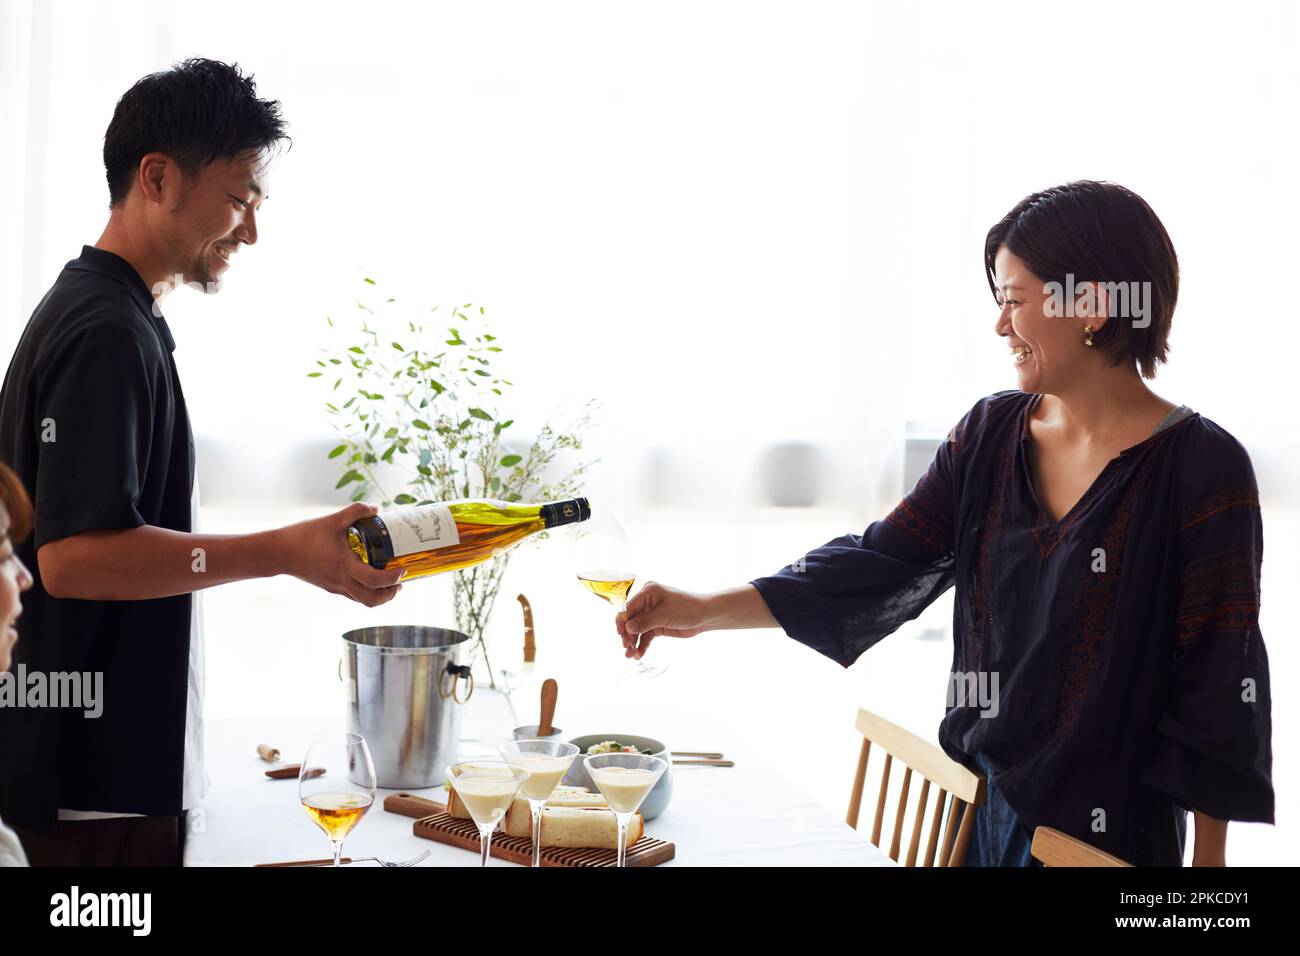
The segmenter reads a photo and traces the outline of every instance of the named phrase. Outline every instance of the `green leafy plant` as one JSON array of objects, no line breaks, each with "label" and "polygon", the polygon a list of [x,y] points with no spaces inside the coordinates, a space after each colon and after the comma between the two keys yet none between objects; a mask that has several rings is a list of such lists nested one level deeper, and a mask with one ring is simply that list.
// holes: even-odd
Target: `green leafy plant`
[{"label": "green leafy plant", "polygon": [[[503,351],[499,338],[489,332],[484,308],[468,303],[445,311],[436,306],[416,320],[391,297],[380,299],[376,281],[365,278],[368,301],[356,299],[360,329],[350,330],[352,344],[326,349],[309,376],[331,384],[327,412],[342,441],[327,453],[342,468],[337,489],[350,489],[351,501],[379,499],[382,506],[425,504],[462,498],[489,498],[507,501],[546,501],[576,496],[590,463],[579,462],[557,478],[549,473],[558,456],[566,450],[581,451],[583,431],[590,425],[595,402],[588,402],[568,426],[558,431],[547,421],[526,448],[511,443],[508,433],[515,421],[499,412],[514,384],[493,371],[491,360]],[[492,688],[497,686],[488,654],[486,629],[511,554],[507,551],[484,563],[454,572],[453,595],[457,628],[471,637],[472,665],[481,655]],[[396,481],[395,494],[384,486]],[[342,331],[331,316],[328,325]],[[544,531],[529,541],[547,537]]]}]

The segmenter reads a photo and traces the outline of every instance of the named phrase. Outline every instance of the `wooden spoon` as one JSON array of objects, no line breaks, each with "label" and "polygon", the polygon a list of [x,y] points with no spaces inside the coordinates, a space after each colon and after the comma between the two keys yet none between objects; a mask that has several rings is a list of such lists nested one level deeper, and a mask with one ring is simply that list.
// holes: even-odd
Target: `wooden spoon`
[{"label": "wooden spoon", "polygon": [[555,679],[548,679],[543,682],[541,689],[541,711],[537,733],[539,738],[545,738],[553,732],[552,725],[558,694],[558,685]]}]

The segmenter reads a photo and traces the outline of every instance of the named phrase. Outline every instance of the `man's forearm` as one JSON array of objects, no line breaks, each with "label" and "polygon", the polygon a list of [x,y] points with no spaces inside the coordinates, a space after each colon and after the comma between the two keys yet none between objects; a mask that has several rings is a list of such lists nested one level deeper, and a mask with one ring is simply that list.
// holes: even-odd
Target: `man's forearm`
[{"label": "man's forearm", "polygon": [[146,525],[131,529],[92,531],[45,544],[37,555],[44,588],[54,597],[93,600],[142,600],[174,596],[244,579],[273,576],[285,571],[282,549],[275,531],[238,535],[189,534]]},{"label": "man's forearm", "polygon": [[1229,821],[1219,820],[1197,811],[1193,811],[1195,822],[1195,830],[1193,858],[1193,866],[1226,866],[1226,834]]}]

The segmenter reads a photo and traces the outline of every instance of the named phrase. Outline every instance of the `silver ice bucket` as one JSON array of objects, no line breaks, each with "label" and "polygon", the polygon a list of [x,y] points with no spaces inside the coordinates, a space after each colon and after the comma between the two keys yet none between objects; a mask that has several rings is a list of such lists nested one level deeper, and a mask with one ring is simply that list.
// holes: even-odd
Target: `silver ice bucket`
[{"label": "silver ice bucket", "polygon": [[340,674],[348,688],[348,730],[366,738],[374,763],[378,787],[393,789],[420,789],[443,785],[445,768],[457,758],[461,704],[467,702],[474,689],[469,667],[459,664],[458,655],[469,636],[450,629],[419,626],[378,626],[348,631],[343,635],[344,653]]}]

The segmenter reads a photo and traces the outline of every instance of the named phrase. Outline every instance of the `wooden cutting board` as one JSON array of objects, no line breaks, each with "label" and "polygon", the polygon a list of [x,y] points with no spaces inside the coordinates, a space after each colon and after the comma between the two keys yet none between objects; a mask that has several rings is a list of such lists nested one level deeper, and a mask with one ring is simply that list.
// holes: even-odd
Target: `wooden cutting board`
[{"label": "wooden cutting board", "polygon": [[[444,804],[408,793],[389,795],[384,801],[385,811],[416,818],[413,827],[414,835],[480,853],[480,839],[477,827],[472,820],[449,815]],[[540,857],[542,867],[615,867],[618,859],[614,849],[543,847]],[[675,858],[675,844],[643,835],[626,853],[626,863],[628,867],[654,866]],[[493,857],[526,866],[532,863],[532,843],[530,838],[512,837],[497,831],[492,838],[490,852]]]}]

